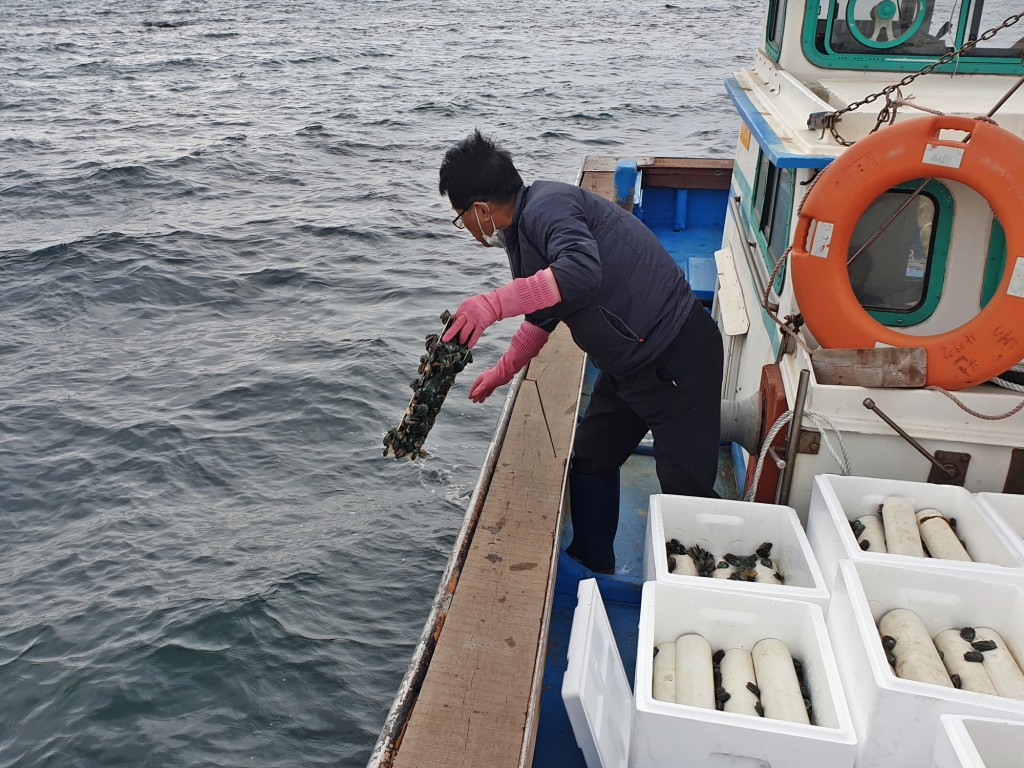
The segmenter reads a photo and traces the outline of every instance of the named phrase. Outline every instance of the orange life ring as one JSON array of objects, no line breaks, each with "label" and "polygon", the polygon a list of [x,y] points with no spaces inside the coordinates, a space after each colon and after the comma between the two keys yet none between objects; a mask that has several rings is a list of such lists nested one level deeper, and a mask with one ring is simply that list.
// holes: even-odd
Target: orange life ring
[{"label": "orange life ring", "polygon": [[[926,383],[956,391],[986,381],[1018,363],[1024,354],[1024,140],[993,124],[965,117],[941,116],[909,119],[861,139],[823,170],[805,199],[794,233],[791,270],[797,302],[807,326],[824,348],[873,348],[879,344],[901,347],[925,347],[927,355]],[[861,307],[850,284],[847,263],[851,238],[859,218],[876,198],[898,183],[929,177],[950,179],[972,187],[986,199],[998,217],[1006,235],[1006,264],[999,287],[990,302],[973,319],[950,331],[927,336],[913,336],[879,324]],[[940,139],[941,129],[969,132],[970,142]]]}]

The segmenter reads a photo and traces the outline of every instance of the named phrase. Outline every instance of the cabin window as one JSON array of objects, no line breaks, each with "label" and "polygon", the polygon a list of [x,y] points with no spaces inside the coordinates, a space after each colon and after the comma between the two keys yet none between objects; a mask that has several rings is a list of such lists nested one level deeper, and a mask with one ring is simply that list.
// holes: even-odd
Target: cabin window
[{"label": "cabin window", "polygon": [[[955,49],[1019,12],[1019,0],[976,0],[972,3],[957,0],[809,0],[804,23],[803,46],[811,61],[823,67],[854,69],[917,70],[926,63]],[[960,72],[1022,72],[1021,55],[1024,51],[1024,24],[1019,23],[1000,32],[956,61],[942,67],[937,71],[956,70]]]},{"label": "cabin window", "polygon": [[794,177],[792,169],[784,169],[774,166],[766,155],[761,154],[755,187],[753,216],[758,230],[758,240],[766,256],[766,262],[770,272],[782,256],[789,244],[789,228],[794,186]]},{"label": "cabin window", "polygon": [[[975,39],[986,31],[999,26],[1010,16],[1019,13],[1023,10],[1019,0],[988,0],[984,3],[976,3],[971,9],[972,13],[964,26],[965,40]],[[989,56],[1015,56],[1019,58],[1024,52],[1024,22],[1019,22],[1013,26],[999,31],[990,39],[982,42],[974,49],[976,55]]]},{"label": "cabin window", "polygon": [[[859,302],[876,319],[885,325],[906,326],[922,322],[932,314],[941,292],[952,214],[952,199],[947,190],[935,181],[930,182],[921,193],[911,199],[913,192],[921,185],[919,181],[901,185],[881,195],[862,215],[852,235],[848,257],[848,269],[851,286]],[[891,219],[890,223],[875,237],[879,229]]]},{"label": "cabin window", "polygon": [[766,48],[772,60],[778,61],[781,53],[786,6],[785,0],[770,0],[767,14],[766,31]]}]

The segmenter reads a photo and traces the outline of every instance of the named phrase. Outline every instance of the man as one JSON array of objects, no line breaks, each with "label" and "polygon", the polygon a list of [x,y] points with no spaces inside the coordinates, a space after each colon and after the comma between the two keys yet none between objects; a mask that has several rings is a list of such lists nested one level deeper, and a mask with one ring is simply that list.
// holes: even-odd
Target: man
[{"label": "man", "polygon": [[698,302],[682,272],[649,229],[634,216],[601,197],[569,184],[541,181],[525,186],[508,153],[477,131],[447,151],[440,170],[440,193],[448,198],[456,214],[453,223],[487,247],[502,246],[507,253],[514,281],[489,293],[464,300],[443,340],[455,338],[472,347],[486,328],[498,320],[522,314],[526,317],[496,366],[480,374],[471,387],[470,399],[481,403],[536,356],[559,321],[565,322],[577,343],[600,370],[586,414],[578,428],[570,476],[570,498],[574,535],[567,553],[595,572],[614,573],[615,562],[613,543],[618,521],[618,471],[650,428],[653,434],[658,477],[664,493],[713,497],[718,455],[723,348],[717,326]]}]

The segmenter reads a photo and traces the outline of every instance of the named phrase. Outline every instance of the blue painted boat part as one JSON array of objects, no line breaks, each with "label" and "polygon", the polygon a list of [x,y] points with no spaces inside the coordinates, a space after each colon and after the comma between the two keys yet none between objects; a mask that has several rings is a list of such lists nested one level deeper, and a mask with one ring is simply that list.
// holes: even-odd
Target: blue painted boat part
[{"label": "blue painted boat part", "polygon": [[656,235],[685,274],[698,299],[708,307],[712,302],[717,280],[717,269],[713,253],[721,247],[721,235],[728,207],[728,189],[694,189],[644,188],[636,214]]},{"label": "blue painted boat part", "polygon": [[638,167],[636,161],[631,159],[619,159],[614,172],[614,194],[616,204],[627,208],[632,206],[635,198],[637,182],[639,175]]},{"label": "blue painted boat part", "polygon": [[725,82],[726,90],[744,122],[748,127],[757,143],[775,166],[779,168],[824,168],[834,159],[832,156],[799,154],[788,151],[777,134],[772,128],[735,78],[727,78]]}]

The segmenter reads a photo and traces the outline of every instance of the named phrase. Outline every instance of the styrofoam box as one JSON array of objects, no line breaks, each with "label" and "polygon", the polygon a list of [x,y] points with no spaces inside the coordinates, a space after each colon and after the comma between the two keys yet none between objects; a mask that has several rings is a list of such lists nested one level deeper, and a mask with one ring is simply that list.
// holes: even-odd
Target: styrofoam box
[{"label": "styrofoam box", "polygon": [[936,742],[933,768],[1020,768],[1024,759],[1024,723],[998,719],[942,715],[941,728]]},{"label": "styrofoam box", "polygon": [[[830,590],[836,577],[838,561],[845,559],[872,562],[912,563],[914,567],[1003,572],[1008,568],[1021,568],[1024,563],[1024,555],[1011,547],[983,513],[973,495],[962,487],[898,480],[823,474],[815,477],[809,509],[807,536]],[[956,517],[957,531],[974,562],[965,562],[861,551],[849,523],[867,514],[876,513],[883,500],[890,496],[902,496],[912,500],[915,510],[935,508],[946,517]]]},{"label": "styrofoam box", "polygon": [[993,519],[994,525],[1002,531],[1010,546],[1021,552],[1024,559],[1024,495],[1001,493],[982,492],[974,495],[983,509]]},{"label": "styrofoam box", "polygon": [[[763,768],[818,766],[837,768],[854,765],[855,735],[825,627],[824,615],[817,604],[693,586],[648,582],[643,586],[634,689],[635,708],[630,751],[630,765],[657,768],[681,765],[759,766]],[[805,725],[654,700],[652,689],[653,648],[658,644],[691,632],[704,636],[715,650],[741,647],[749,651],[762,638],[778,638],[787,644],[793,656],[801,661],[817,725]]]},{"label": "styrofoam box", "polygon": [[932,638],[945,629],[968,626],[986,626],[998,631],[1019,663],[1024,657],[1024,573],[1009,569],[1002,574],[922,569],[914,565],[843,560],[833,594],[827,624],[858,739],[858,768],[925,768],[931,764],[941,714],[951,714],[1024,720],[1024,701],[897,678],[887,661],[876,624],[889,611],[899,608],[911,609],[920,617]]},{"label": "styrofoam box", "polygon": [[[786,506],[727,500],[657,494],[650,497],[644,558],[645,580],[746,592],[809,601],[828,611],[829,592],[795,510]],[[729,552],[740,555],[750,555],[763,542],[772,542],[771,557],[785,579],[785,583],[759,583],[669,574],[665,545],[673,537],[688,546],[698,545],[719,557]]]}]

